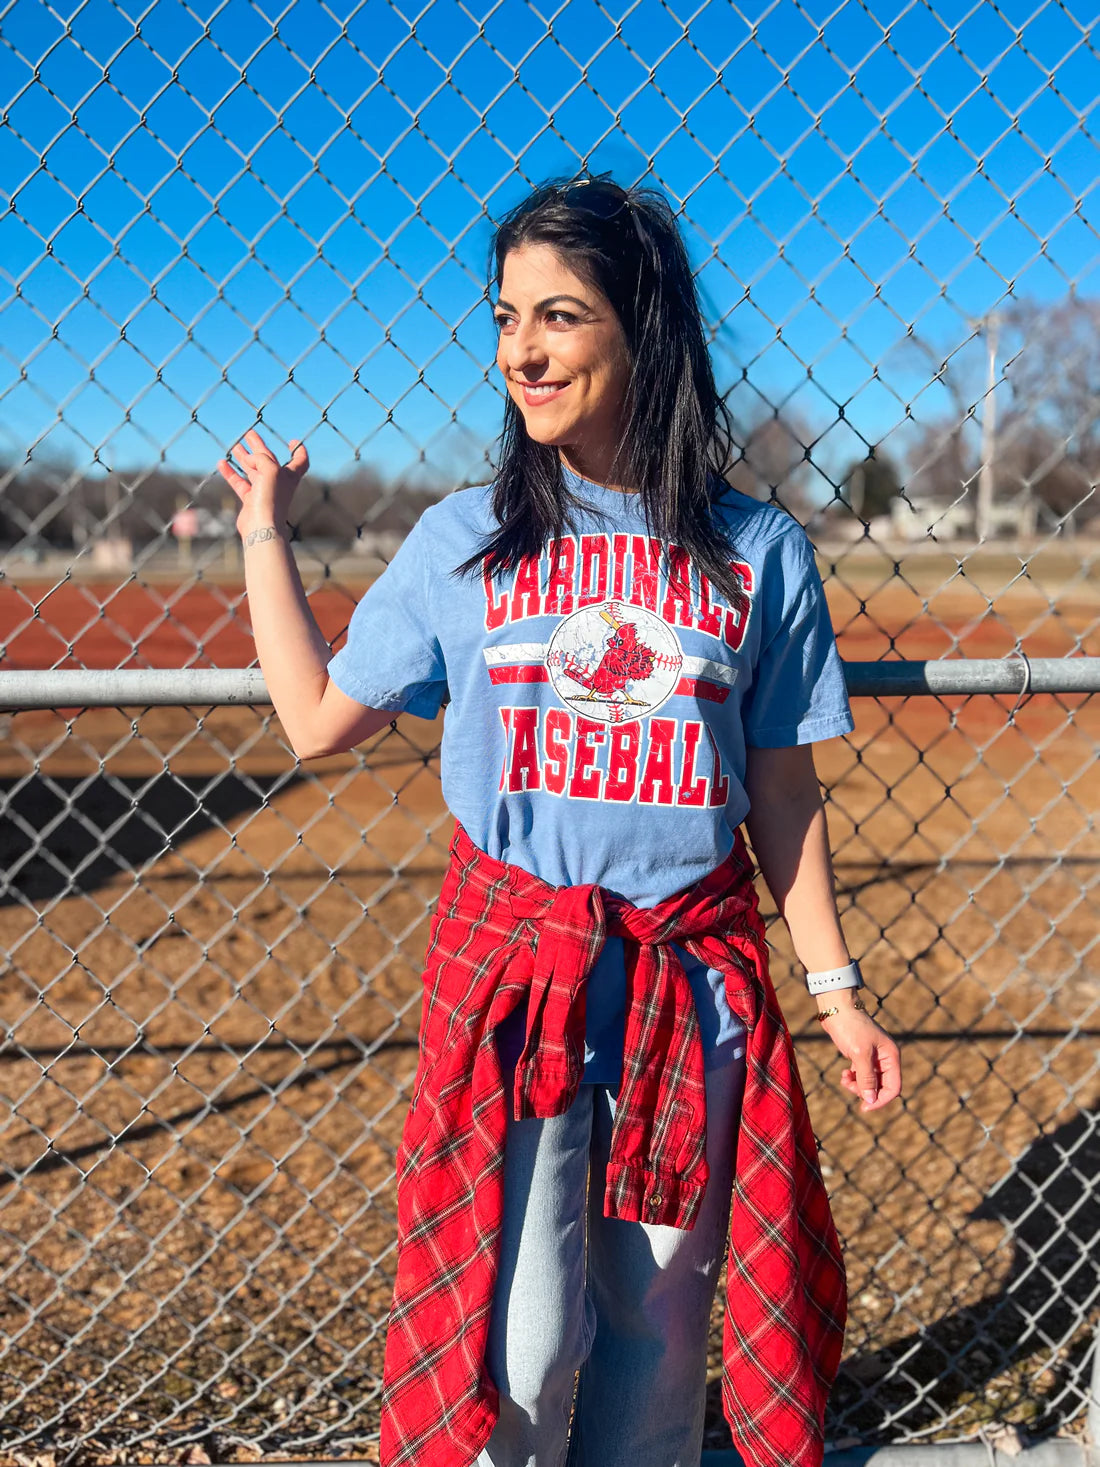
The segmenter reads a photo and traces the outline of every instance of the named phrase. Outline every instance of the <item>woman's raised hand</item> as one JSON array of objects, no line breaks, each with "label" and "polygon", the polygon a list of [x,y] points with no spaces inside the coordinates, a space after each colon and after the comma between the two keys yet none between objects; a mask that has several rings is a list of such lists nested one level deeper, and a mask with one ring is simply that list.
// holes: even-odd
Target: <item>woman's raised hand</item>
[{"label": "woman's raised hand", "polygon": [[301,440],[290,440],[291,456],[287,463],[280,464],[255,429],[248,431],[232,451],[234,457],[244,469],[246,477],[237,472],[228,459],[219,459],[217,467],[240,501],[241,507],[237,520],[237,528],[242,537],[254,530],[270,527],[283,534],[291,501],[300,481],[309,468],[308,452]]}]

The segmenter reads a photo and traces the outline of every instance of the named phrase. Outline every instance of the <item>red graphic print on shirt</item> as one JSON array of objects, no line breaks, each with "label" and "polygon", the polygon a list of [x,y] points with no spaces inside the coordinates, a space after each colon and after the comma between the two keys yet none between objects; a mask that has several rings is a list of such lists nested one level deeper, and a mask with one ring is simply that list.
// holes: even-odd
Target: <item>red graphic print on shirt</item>
[{"label": "red graphic print on shirt", "polygon": [[[697,571],[683,549],[646,536],[617,534],[568,537],[550,542],[543,557],[525,559],[501,585],[485,574],[487,632],[549,615],[561,616],[548,641],[498,640],[483,649],[491,684],[549,683],[565,708],[542,710],[537,699],[500,710],[505,746],[499,780],[500,790],[536,790],[573,799],[689,807],[724,805],[730,791],[712,731],[701,718],[652,717],[671,697],[682,696],[684,712],[699,712],[700,701],[720,705],[727,700],[739,670],[728,655],[743,645],[755,586],[750,565],[732,561],[745,593],[741,606],[721,605],[706,576]],[[688,656],[673,625],[689,628],[718,643],[714,656]],[[609,580],[614,599],[605,598]]]},{"label": "red graphic print on shirt", "polygon": [[612,724],[652,713],[674,691],[678,681],[684,657],[677,636],[667,624],[644,609],[627,607],[615,601],[584,608],[564,620],[555,631],[548,646],[546,662],[551,682],[562,701],[575,710]]}]

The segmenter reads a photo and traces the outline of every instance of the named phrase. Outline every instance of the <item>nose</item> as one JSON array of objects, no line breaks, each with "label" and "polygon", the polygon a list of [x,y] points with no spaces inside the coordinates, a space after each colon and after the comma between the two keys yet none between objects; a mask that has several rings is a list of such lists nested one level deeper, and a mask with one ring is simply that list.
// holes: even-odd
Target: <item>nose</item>
[{"label": "nose", "polygon": [[505,366],[509,373],[531,375],[547,363],[547,355],[541,341],[537,326],[533,323],[519,323],[511,333],[501,339]]}]

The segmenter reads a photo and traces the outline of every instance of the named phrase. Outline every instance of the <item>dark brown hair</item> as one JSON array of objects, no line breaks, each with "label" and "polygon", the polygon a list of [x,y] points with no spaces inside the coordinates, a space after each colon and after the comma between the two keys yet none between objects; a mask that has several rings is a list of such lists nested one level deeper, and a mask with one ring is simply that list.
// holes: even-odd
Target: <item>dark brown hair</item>
[{"label": "dark brown hair", "polygon": [[[669,202],[657,190],[619,187],[607,175],[545,182],[507,213],[495,233],[489,261],[490,284],[499,287],[508,253],[531,244],[549,245],[576,274],[607,296],[622,326],[631,364],[623,423],[615,458],[616,477],[638,490],[650,534],[682,546],[711,583],[735,606],[743,602],[743,591],[729,564],[735,550],[728,530],[713,513],[714,500],[729,489],[723,477],[731,458],[732,432],[728,411],[716,388],[693,272]],[[513,400],[506,402],[499,469],[491,494],[498,526],[475,555],[455,569],[458,575],[479,568],[487,555],[493,573],[540,555],[548,539],[563,535],[568,510],[583,500],[583,484],[575,495],[564,480],[558,448],[531,440]]]}]

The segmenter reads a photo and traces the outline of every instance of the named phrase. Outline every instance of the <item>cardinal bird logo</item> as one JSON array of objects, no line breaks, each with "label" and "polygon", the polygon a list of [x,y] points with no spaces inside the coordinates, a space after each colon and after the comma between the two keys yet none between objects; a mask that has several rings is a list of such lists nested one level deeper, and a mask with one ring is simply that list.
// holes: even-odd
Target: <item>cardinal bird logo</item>
[{"label": "cardinal bird logo", "polygon": [[649,714],[667,699],[678,683],[683,660],[682,650],[672,627],[645,608],[609,602],[580,609],[560,623],[547,647],[546,664],[551,682],[562,701],[575,710],[609,723],[619,723]]}]

